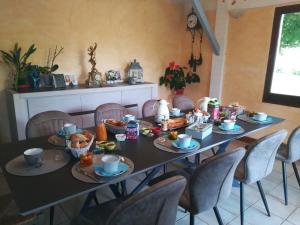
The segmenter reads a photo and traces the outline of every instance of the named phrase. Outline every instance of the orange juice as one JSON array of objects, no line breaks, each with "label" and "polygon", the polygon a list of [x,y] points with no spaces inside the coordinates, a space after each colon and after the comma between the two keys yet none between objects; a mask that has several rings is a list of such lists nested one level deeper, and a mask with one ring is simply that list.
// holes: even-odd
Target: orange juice
[{"label": "orange juice", "polygon": [[96,137],[97,141],[107,141],[107,131],[104,123],[99,123],[96,128]]}]

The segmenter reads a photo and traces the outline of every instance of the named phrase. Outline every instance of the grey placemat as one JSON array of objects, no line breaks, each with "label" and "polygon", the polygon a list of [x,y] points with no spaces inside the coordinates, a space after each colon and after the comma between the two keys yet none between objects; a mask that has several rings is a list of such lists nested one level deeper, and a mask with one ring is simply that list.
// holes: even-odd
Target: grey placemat
[{"label": "grey placemat", "polygon": [[146,128],[151,129],[153,126],[153,124],[147,121],[141,120],[139,120],[139,123],[140,129]]},{"label": "grey placemat", "polygon": [[48,138],[48,142],[56,146],[64,147],[66,146],[66,142],[64,138],[60,137],[57,135],[53,135]]},{"label": "grey placemat", "polygon": [[236,134],[241,134],[245,132],[244,128],[241,127],[241,125],[239,130],[230,130],[226,131],[221,129],[217,126],[214,125],[213,127],[213,131],[214,133],[231,135]]},{"label": "grey placemat", "polygon": [[[134,169],[134,164],[129,158],[120,156],[121,158],[121,162],[125,163],[127,164],[129,168],[126,172],[121,174],[117,176],[109,177],[103,177],[95,174],[94,171],[94,166],[92,165],[88,167],[80,167],[79,162],[75,164],[72,168],[72,175],[77,179],[84,182],[89,183],[105,183],[113,181],[117,181],[126,176],[132,173]],[[98,155],[94,155],[93,162],[94,160],[94,164],[101,164],[101,157],[105,154],[102,154]]]},{"label": "grey placemat", "polygon": [[8,173],[9,173],[20,176],[34,176],[49,173],[57,170],[61,168],[67,164],[70,160],[70,156],[63,150],[50,149],[48,150],[44,150],[43,156],[42,157],[43,161],[41,166],[37,168],[34,166],[29,166],[26,162],[23,155],[21,155],[12,160],[7,163],[5,167]]},{"label": "grey placemat", "polygon": [[162,136],[157,138],[156,138],[153,143],[155,147],[159,149],[167,152],[181,154],[189,152],[196,150],[197,150],[200,148],[200,144],[197,140],[196,142],[199,144],[195,148],[187,150],[185,149],[179,149],[172,146],[172,140],[168,139],[168,136]]},{"label": "grey placemat", "polygon": [[273,123],[272,119],[271,117],[267,117],[271,119],[267,119],[266,121],[260,121],[254,120],[251,118],[246,114],[241,114],[243,115],[238,115],[237,118],[241,120],[249,123],[258,124],[269,124]]}]

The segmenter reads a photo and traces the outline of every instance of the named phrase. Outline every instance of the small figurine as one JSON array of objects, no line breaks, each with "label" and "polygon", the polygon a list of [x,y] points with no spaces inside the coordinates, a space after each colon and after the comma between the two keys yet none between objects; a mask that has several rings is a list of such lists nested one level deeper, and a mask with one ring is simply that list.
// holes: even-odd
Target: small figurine
[{"label": "small figurine", "polygon": [[86,82],[89,87],[97,87],[101,86],[102,80],[102,76],[100,72],[96,69],[96,52],[95,52],[97,48],[97,43],[94,43],[94,46],[90,46],[88,49],[88,54],[90,57],[89,61],[92,65],[91,72],[89,72],[89,77],[87,81]]}]

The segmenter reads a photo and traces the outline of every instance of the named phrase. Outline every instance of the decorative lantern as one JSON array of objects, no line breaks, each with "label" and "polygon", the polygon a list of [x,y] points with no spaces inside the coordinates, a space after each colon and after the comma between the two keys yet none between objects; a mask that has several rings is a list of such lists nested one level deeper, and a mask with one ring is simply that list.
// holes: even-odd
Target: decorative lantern
[{"label": "decorative lantern", "polygon": [[134,81],[134,82],[141,83],[143,83],[144,82],[143,77],[143,69],[140,65],[139,62],[135,61],[137,60],[135,58],[134,61],[131,63],[130,64],[128,71],[128,77],[129,81],[135,80]]}]

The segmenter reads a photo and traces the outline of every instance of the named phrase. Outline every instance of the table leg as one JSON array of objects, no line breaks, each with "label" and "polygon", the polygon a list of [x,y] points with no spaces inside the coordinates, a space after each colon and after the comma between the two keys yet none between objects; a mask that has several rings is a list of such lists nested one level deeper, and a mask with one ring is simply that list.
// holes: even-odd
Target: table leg
[{"label": "table leg", "polygon": [[160,167],[157,167],[153,169],[144,179],[130,194],[131,195],[132,195],[139,192],[143,187],[147,185],[154,176],[160,171]]},{"label": "table leg", "polygon": [[94,192],[90,192],[87,197],[83,205],[83,206],[80,211],[80,215],[82,213],[89,207],[92,200],[95,199],[96,195],[96,191],[92,191]]},{"label": "table leg", "polygon": [[53,225],[54,223],[54,206],[51,206],[50,209],[50,225]]}]

